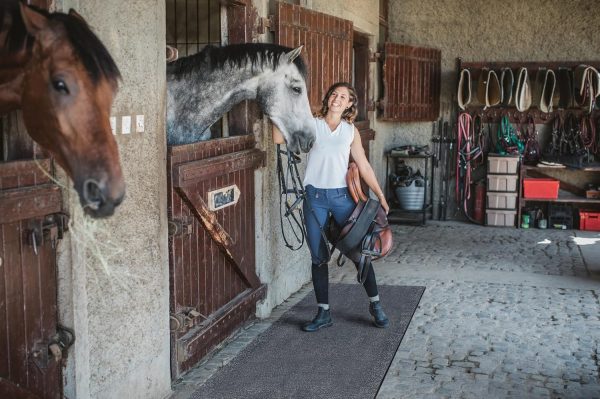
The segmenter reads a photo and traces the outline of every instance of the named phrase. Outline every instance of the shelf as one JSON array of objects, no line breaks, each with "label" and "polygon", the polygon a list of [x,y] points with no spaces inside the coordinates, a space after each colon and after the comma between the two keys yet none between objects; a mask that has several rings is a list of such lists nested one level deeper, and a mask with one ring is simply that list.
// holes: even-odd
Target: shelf
[{"label": "shelf", "polygon": [[398,208],[391,207],[388,216],[393,214],[394,213],[406,213],[419,214],[427,211],[431,209],[432,208],[432,204],[428,204],[427,206],[421,209],[415,210],[406,210]]},{"label": "shelf", "polygon": [[414,155],[396,154],[388,153],[387,156],[391,158],[415,159],[419,158],[422,159],[429,158],[433,156],[433,154],[418,154]]},{"label": "shelf", "polygon": [[528,198],[522,197],[521,200],[523,202],[542,202],[569,203],[592,204],[600,204],[600,199],[590,199],[576,195],[564,190],[559,190],[559,195],[557,199],[537,198]]},{"label": "shelf", "polygon": [[587,166],[582,167],[578,167],[567,165],[563,167],[547,167],[533,166],[521,164],[521,168],[529,170],[547,171],[552,170],[576,170],[590,172],[600,172],[600,163],[595,163]]}]

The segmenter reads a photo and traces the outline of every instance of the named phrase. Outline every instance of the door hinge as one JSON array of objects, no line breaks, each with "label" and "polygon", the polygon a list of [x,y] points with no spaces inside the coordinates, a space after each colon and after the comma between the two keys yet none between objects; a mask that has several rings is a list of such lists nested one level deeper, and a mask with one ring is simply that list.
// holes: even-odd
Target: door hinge
[{"label": "door hinge", "polygon": [[72,346],[75,341],[75,334],[73,330],[62,325],[58,325],[56,334],[44,341],[39,341],[34,344],[31,353],[31,359],[37,367],[41,370],[48,368],[51,362],[59,363],[66,358],[68,349]]},{"label": "door hinge", "polygon": [[376,62],[381,59],[382,59],[382,53],[380,52],[371,52],[370,51],[369,62]]},{"label": "door hinge", "polygon": [[208,317],[200,313],[196,308],[188,307],[182,309],[179,313],[170,313],[170,332],[184,332],[190,329],[196,325],[199,319],[206,320]]},{"label": "door hinge", "polygon": [[52,248],[55,249],[58,241],[64,237],[64,233],[68,230],[69,215],[65,213],[56,213],[54,214],[48,215],[41,220],[40,219],[32,220],[28,223],[27,234],[27,241],[29,245],[33,247],[33,251],[37,256],[38,250],[44,243],[50,243]]},{"label": "door hinge", "polygon": [[268,17],[260,17],[258,20],[257,28],[256,29],[258,34],[264,34],[268,32],[269,31],[274,31],[275,27],[274,21],[274,17],[275,16],[271,15]]}]

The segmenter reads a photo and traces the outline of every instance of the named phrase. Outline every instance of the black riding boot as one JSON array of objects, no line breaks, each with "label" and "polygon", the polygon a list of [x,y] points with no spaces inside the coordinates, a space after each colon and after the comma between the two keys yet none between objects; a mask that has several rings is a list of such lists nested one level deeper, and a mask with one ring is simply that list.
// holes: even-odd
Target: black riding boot
[{"label": "black riding boot", "polygon": [[389,320],[383,310],[380,301],[370,302],[369,309],[369,313],[373,316],[374,320],[374,325],[380,328],[387,328],[389,324]]},{"label": "black riding boot", "polygon": [[308,332],[313,332],[323,328],[329,327],[333,325],[333,323],[330,314],[330,310],[326,310],[322,307],[318,307],[318,312],[314,319],[310,322],[302,326],[302,330]]}]

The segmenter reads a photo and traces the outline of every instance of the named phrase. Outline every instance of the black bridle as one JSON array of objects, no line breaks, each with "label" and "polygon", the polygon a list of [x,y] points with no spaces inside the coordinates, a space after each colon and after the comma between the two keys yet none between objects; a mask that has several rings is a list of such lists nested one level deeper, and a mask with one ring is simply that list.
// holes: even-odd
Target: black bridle
[{"label": "black bridle", "polygon": [[[277,157],[277,169],[279,185],[280,199],[279,207],[281,231],[286,247],[294,251],[300,249],[304,244],[306,235],[303,210],[300,206],[306,195],[300,176],[297,165],[301,162],[301,158],[288,149],[282,150],[280,143],[276,147]],[[284,225],[284,217],[295,238],[297,247],[290,241],[286,235]],[[286,156],[286,166],[284,170],[283,156]],[[295,209],[299,210],[296,215]]]},{"label": "black bridle", "polygon": [[[298,250],[303,246],[306,237],[305,218],[303,210],[301,206],[302,201],[307,201],[310,210],[318,223],[321,235],[327,250],[327,260],[322,263],[327,263],[331,257],[332,253],[325,231],[325,226],[321,226],[302,185],[302,181],[297,165],[301,162],[301,158],[288,149],[282,150],[280,144],[276,144],[277,162],[277,168],[280,197],[280,202],[279,206],[281,231],[286,247],[293,251]],[[284,225],[284,219],[285,219],[298,244],[294,246],[286,235]],[[283,155],[287,160],[284,166]]]}]

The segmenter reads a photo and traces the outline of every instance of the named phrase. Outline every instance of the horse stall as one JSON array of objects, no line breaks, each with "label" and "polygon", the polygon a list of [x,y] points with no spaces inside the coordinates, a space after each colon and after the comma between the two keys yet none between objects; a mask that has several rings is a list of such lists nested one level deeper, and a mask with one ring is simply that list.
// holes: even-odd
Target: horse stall
[{"label": "horse stall", "polygon": [[[254,316],[257,301],[265,298],[267,288],[257,277],[255,258],[255,187],[254,170],[265,163],[263,152],[257,149],[252,126],[261,116],[254,103],[243,102],[205,132],[196,132],[206,140],[191,144],[169,146],[167,163],[169,235],[171,345],[172,378],[176,379],[211,350]],[[209,44],[216,45],[249,42],[258,35],[273,31],[276,43],[292,48],[303,45],[302,57],[307,65],[309,78],[306,84],[312,109],[318,109],[322,97],[330,84],[339,81],[350,81],[353,73],[361,101],[357,123],[368,155],[369,141],[374,137],[367,118],[368,66],[368,38],[354,32],[352,22],[285,3],[275,3],[275,17],[261,19],[256,27],[257,12],[250,2],[229,2],[222,9],[214,1],[167,1],[167,44],[177,49],[181,58],[198,52]]]},{"label": "horse stall", "polygon": [[[4,328],[0,328],[0,397],[4,398],[37,396],[52,398],[62,397],[62,372],[61,361],[63,349],[68,347],[72,336],[58,325],[57,301],[56,250],[58,242],[63,236],[67,222],[63,209],[60,188],[52,181],[53,162],[32,140],[27,134],[19,110],[0,117],[0,299],[0,320],[9,321]],[[27,2],[46,9],[48,2],[44,0]]]},{"label": "horse stall", "polygon": [[[260,282],[256,274],[255,259],[255,195],[254,170],[264,163],[264,153],[256,148],[254,136],[248,131],[246,118],[229,118],[225,116],[211,127],[208,140],[190,144],[169,146],[167,156],[170,293],[171,357],[172,378],[176,379],[243,324],[254,316],[256,303],[265,297],[266,286]],[[222,7],[218,0],[192,2],[167,1],[167,44],[178,49],[180,57],[197,53],[208,44],[220,45],[222,32],[221,22],[222,14],[234,21],[235,28],[228,32],[229,40],[245,41],[246,6],[234,6]],[[242,103],[234,112],[245,116],[251,106]]]}]

